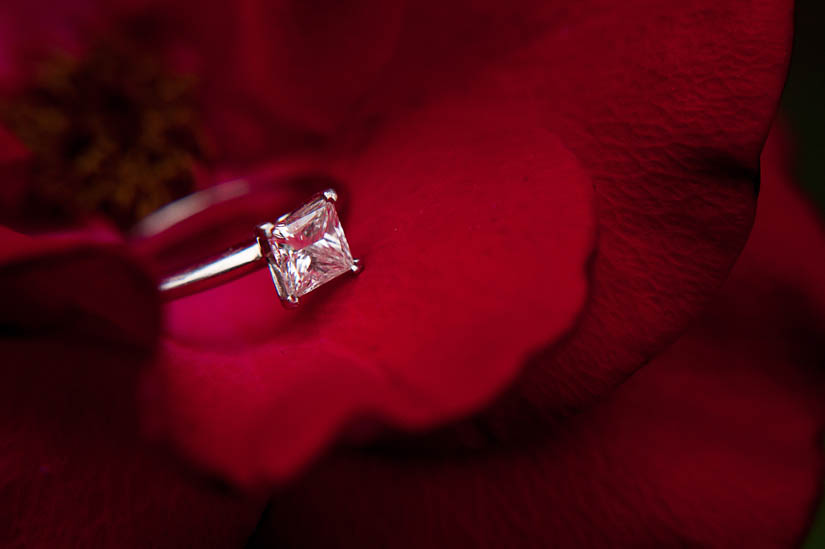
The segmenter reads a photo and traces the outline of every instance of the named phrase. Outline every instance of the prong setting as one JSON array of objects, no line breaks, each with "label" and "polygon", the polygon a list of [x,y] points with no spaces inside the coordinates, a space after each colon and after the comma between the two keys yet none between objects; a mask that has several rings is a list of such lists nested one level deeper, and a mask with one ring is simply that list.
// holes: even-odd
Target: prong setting
[{"label": "prong setting", "polygon": [[258,235],[262,233],[267,237],[271,236],[272,232],[275,227],[273,223],[267,222],[259,225],[257,228]]},{"label": "prong setting", "polygon": [[233,248],[207,262],[161,280],[159,288],[165,299],[174,299],[216,286],[264,266],[268,267],[280,301],[285,308],[297,308],[303,295],[346,273],[359,274],[363,268],[361,261],[353,258],[335,207],[338,195],[333,188],[316,194],[309,202],[279,217],[273,222],[266,222],[256,226],[253,241]]},{"label": "prong setting", "polygon": [[335,202],[338,196],[335,190],[327,189],[299,208],[280,217],[276,221],[259,225],[256,230],[261,252],[266,260],[279,297],[284,307],[291,308],[298,306],[300,297],[321,285],[347,272],[358,273],[362,270],[361,262],[352,256],[335,208]]}]

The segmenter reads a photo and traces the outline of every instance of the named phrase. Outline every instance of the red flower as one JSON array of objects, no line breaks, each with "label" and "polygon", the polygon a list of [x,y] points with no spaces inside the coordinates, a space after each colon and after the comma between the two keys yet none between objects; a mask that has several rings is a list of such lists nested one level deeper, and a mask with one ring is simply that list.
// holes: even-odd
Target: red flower
[{"label": "red flower", "polygon": [[[117,7],[118,15],[156,13],[166,24],[147,37],[169,62],[196,72],[217,152],[211,169],[217,175],[299,164],[340,181],[345,210],[342,217],[353,250],[368,268],[357,280],[325,287],[295,313],[278,309],[265,273],[168,305],[161,346],[150,367],[138,357],[126,378],[110,379],[113,356],[132,354],[119,346],[110,352],[101,341],[145,345],[155,329],[153,297],[137,264],[109,280],[112,288],[129,288],[133,279],[145,281],[135,291],[107,292],[72,257],[63,276],[77,276],[92,288],[58,311],[40,315],[43,271],[9,253],[3,268],[24,291],[16,293],[8,324],[18,333],[37,334],[25,319],[36,310],[35,318],[91,318],[77,360],[42,349],[36,381],[59,366],[83,363],[89,368],[69,377],[84,389],[81,399],[48,398],[65,384],[40,394],[14,367],[4,371],[6,386],[30,403],[19,416],[28,433],[45,433],[48,449],[22,444],[19,454],[72,456],[71,463],[99,447],[94,463],[110,464],[137,452],[141,502],[184,490],[181,526],[209,521],[210,531],[198,533],[215,542],[239,540],[257,505],[218,497],[193,481],[171,474],[167,464],[142,455],[147,451],[131,436],[131,406],[140,384],[140,417],[153,434],[171,442],[194,463],[244,485],[288,480],[334,438],[377,434],[380,425],[419,430],[447,424],[446,439],[465,451],[479,431],[450,421],[473,415],[494,441],[458,460],[444,456],[444,436],[424,446],[439,460],[404,459],[371,454],[331,458],[273,502],[276,534],[305,543],[364,542],[399,531],[411,543],[454,539],[511,545],[513,536],[579,542],[596,530],[608,541],[725,543],[726,537],[761,532],[749,521],[766,518],[779,500],[786,505],[782,521],[760,520],[763,534],[785,542],[804,527],[804,514],[810,508],[815,467],[813,405],[808,410],[791,406],[803,389],[770,378],[775,357],[763,353],[766,374],[718,368],[704,374],[678,367],[701,346],[702,334],[686,337],[607,401],[589,408],[684,332],[722,282],[747,238],[755,206],[759,154],[779,97],[788,55],[791,7],[778,0],[756,4],[695,0],[678,6],[643,1],[622,4],[592,0],[567,5],[521,2],[330,3],[214,2],[203,6],[130,2]],[[685,434],[708,419],[679,407],[674,394],[682,383],[695,392],[727,378],[741,387],[744,404],[770,386],[778,417],[787,417],[790,428],[776,430],[798,448],[800,474],[787,485],[786,502],[770,488],[746,499],[747,506],[726,506],[718,478],[740,487],[780,462],[754,446],[764,461],[746,455],[698,458],[695,483],[672,471],[684,449],[715,449],[698,432],[693,445]],[[94,477],[86,463],[69,469],[47,487],[65,494],[69,479],[93,478],[90,490],[122,497],[122,475]],[[141,530],[124,534],[108,520],[86,539],[108,542],[170,528],[162,516],[137,517]],[[132,253],[159,265],[180,247],[181,233],[133,244]],[[630,526],[610,491],[636,489],[627,476],[651,483],[636,501],[644,519]],[[708,433],[743,440],[715,451],[748,448],[753,432],[731,423],[714,423]],[[512,509],[493,521],[483,506],[449,497],[472,493]],[[307,532],[304,510],[328,506],[330,527]],[[392,511],[442,512],[443,530],[424,517],[409,519],[416,532],[401,530],[405,515]],[[22,458],[7,467],[14,489],[29,494]],[[736,409],[726,395],[690,402],[731,415]],[[388,480],[364,485],[372,500],[353,503],[349,484],[360,478]],[[37,530],[34,513],[16,513],[20,540]],[[703,514],[708,499],[727,512],[718,525]],[[275,196],[270,213],[285,211],[296,189]],[[637,423],[659,432],[657,449],[642,452],[649,433]],[[560,510],[558,526],[541,524],[549,506]],[[392,530],[381,531],[367,512],[382,512]],[[483,480],[493,475],[514,490],[498,492]],[[109,258],[112,246],[86,245],[95,257]],[[76,10],[86,21],[106,18],[93,8]],[[668,432],[667,410],[675,414],[678,437]],[[122,433],[118,449],[98,433]],[[26,363],[30,344],[9,363]],[[574,528],[570,522],[592,509],[593,514]],[[64,433],[87,433],[78,445]],[[38,250],[49,240],[25,242]]]},{"label": "red flower", "polygon": [[[825,233],[822,222],[791,182],[786,140],[775,131],[764,153],[759,213],[748,245],[720,294],[680,339],[598,405],[551,428],[533,431],[529,439],[507,440],[508,432],[493,431],[488,447],[458,453],[421,445],[340,451],[326,459],[286,491],[275,496],[254,546],[353,547],[459,547],[704,546],[788,547],[800,544],[820,494],[823,465],[820,438],[825,420],[822,336],[825,332],[825,256]],[[460,426],[443,436],[464,437],[473,431],[473,424]],[[490,430],[477,429],[478,436],[490,437]]]},{"label": "red flower", "polygon": [[[701,1],[678,7],[588,2],[562,7],[546,2],[424,2],[392,9],[387,3],[365,2],[358,9],[331,11],[249,1],[195,13],[188,10],[190,63],[201,68],[213,122],[227,142],[258,147],[269,140],[243,138],[265,113],[277,132],[296,127],[316,138],[294,141],[318,157],[315,169],[340,179],[348,203],[343,222],[354,250],[369,266],[358,280],[317,298],[325,305],[290,314],[269,306],[267,274],[169,306],[166,361],[157,366],[157,399],[149,404],[162,418],[167,435],[202,464],[243,482],[286,477],[353,418],[371,419],[417,430],[480,408],[519,374],[525,388],[517,415],[558,413],[592,403],[674,340],[724,279],[750,231],[758,178],[758,156],[777,103],[789,51],[791,6],[781,1],[750,5]],[[586,307],[585,268],[591,269]],[[276,153],[289,154],[276,140]],[[533,367],[521,372],[529,356]]]}]

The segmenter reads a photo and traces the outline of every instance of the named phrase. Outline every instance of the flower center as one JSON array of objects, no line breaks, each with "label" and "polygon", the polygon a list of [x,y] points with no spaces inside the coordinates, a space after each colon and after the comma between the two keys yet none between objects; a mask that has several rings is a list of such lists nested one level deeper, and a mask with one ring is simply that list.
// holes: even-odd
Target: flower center
[{"label": "flower center", "polygon": [[32,152],[31,180],[26,190],[24,209],[28,215],[62,221],[97,213],[107,216],[120,228],[125,229],[164,204],[191,193],[195,185],[193,171],[194,163],[204,159],[206,150],[195,101],[193,78],[166,72],[158,61],[130,44],[108,41],[93,48],[80,60],[62,53],[46,59],[22,92],[0,103],[0,119]]}]

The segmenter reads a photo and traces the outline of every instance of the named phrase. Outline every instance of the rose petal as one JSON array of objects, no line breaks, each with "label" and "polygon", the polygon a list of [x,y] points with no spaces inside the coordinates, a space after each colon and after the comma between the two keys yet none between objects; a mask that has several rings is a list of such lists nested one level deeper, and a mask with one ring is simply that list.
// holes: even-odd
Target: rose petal
[{"label": "rose petal", "polygon": [[[778,98],[789,50],[791,8],[780,0],[752,5],[703,0],[678,5],[641,1],[617,4],[592,0],[563,8],[547,3],[422,2],[406,8],[392,56],[356,101],[342,101],[326,113],[328,124],[305,122],[308,131],[321,132],[323,138],[300,146],[324,148],[338,159],[351,155],[355,164],[367,157],[384,178],[377,195],[375,177],[334,161],[328,169],[348,183],[354,213],[345,223],[356,252],[369,254],[382,243],[379,231],[359,224],[374,207],[371,194],[385,199],[378,207],[404,203],[408,189],[399,167],[427,181],[442,169],[423,144],[397,134],[409,125],[431,124],[417,133],[441,134],[466,103],[487,106],[474,112],[489,141],[506,140],[510,130],[496,131],[498,117],[510,117],[535,128],[557,128],[562,141],[582,158],[596,185],[601,240],[594,262],[594,295],[575,334],[553,346],[556,338],[544,337],[549,350],[533,360],[515,408],[550,414],[581,405],[606,392],[678,335],[724,278],[744,242],[752,221],[759,150]],[[235,478],[280,477],[318,445],[318,431],[330,432],[329,423],[344,424],[354,411],[349,403],[362,400],[354,409],[406,426],[427,424],[480,403],[512,377],[512,364],[492,367],[493,361],[534,347],[507,348],[517,341],[499,337],[497,350],[453,355],[443,342],[447,318],[473,333],[471,309],[458,301],[429,304],[444,320],[430,325],[409,315],[405,321],[361,293],[353,298],[360,308],[340,307],[359,286],[341,284],[335,300],[304,324],[302,336],[279,313],[263,311],[264,274],[196,301],[190,313],[171,312],[171,331],[189,350],[173,344],[166,348],[187,364],[220,350],[210,376],[223,376],[230,418],[210,432],[211,413],[196,411],[221,392],[192,391],[185,375],[201,377],[208,366],[185,368],[173,360],[173,378],[163,382],[182,413],[165,413],[184,449],[210,467],[230,470]],[[302,427],[306,415],[290,419],[291,429],[255,457],[239,457],[255,446],[242,436],[263,421],[259,437],[275,439],[275,422],[252,402],[306,400],[306,388],[287,398],[292,382],[304,387],[318,386],[333,364],[352,362],[341,369],[394,374],[428,388],[415,404],[366,382],[321,390],[328,402],[326,428]],[[520,318],[509,302],[543,298],[536,295],[563,285],[521,284],[509,299],[488,303],[490,317]],[[394,260],[429,277],[443,276],[427,264],[409,265],[424,243],[406,248],[380,248],[378,260]],[[364,276],[389,295],[404,280],[396,269],[377,282],[374,271]],[[292,372],[290,367],[277,367],[258,378],[261,365],[300,363],[310,346],[317,363]],[[427,204],[440,197],[421,188],[406,208],[427,216]],[[323,342],[333,314],[340,312],[342,347]],[[417,278],[408,282],[407,295],[426,295],[422,289],[460,288],[461,280],[432,288]],[[489,185],[489,167],[472,158],[461,167]],[[438,348],[437,364],[451,363],[451,368],[427,369],[408,357],[424,356]],[[352,35],[369,34],[376,21],[366,17],[350,23]],[[439,231],[468,231],[477,225],[443,218]],[[216,433],[226,430],[238,437],[232,450],[219,448]],[[394,159],[413,143],[421,156],[402,165]],[[530,258],[531,266],[553,277],[555,268]],[[336,97],[335,80],[312,98]],[[237,352],[250,342],[260,345],[252,359]],[[271,386],[253,390],[237,379],[252,378]],[[546,216],[536,214],[528,232],[543,229]],[[298,67],[302,49],[283,53]],[[364,64],[373,70],[381,56],[371,52]],[[542,151],[538,139],[517,152]],[[559,231],[560,221],[550,217],[547,232]],[[404,408],[424,410],[414,422]],[[394,135],[398,153],[388,146],[386,135]],[[195,392],[188,404],[175,393]],[[345,389],[355,393],[343,397],[326,394]],[[318,354],[318,344],[330,346],[330,355]],[[253,25],[242,13],[232,21]],[[452,145],[442,140],[437,145],[450,152]],[[404,303],[411,313],[423,305]],[[394,405],[375,404],[392,396]]]},{"label": "rose petal", "polygon": [[229,494],[202,480],[186,476],[169,459],[155,454],[140,441],[135,403],[140,369],[151,357],[159,329],[159,313],[154,280],[147,276],[108,232],[96,226],[80,233],[31,238],[0,228],[0,421],[0,547],[63,547],[68,546],[143,547],[160,544],[172,546],[239,546],[253,528],[262,508],[262,500]]},{"label": "rose petal", "polygon": [[29,152],[21,142],[4,128],[0,125],[0,180],[4,181],[0,189],[0,218],[11,218],[16,214],[23,196],[26,180],[25,173],[29,158]]},{"label": "rose petal", "polygon": [[[594,297],[576,336],[537,361],[524,385],[537,389],[529,404],[550,412],[580,406],[607,390],[678,335],[727,272],[747,233],[752,213],[757,153],[775,107],[789,51],[791,3],[779,0],[751,4],[702,0],[676,4],[638,0],[620,5],[602,0],[591,0],[561,7],[553,3],[420,2],[406,8],[399,2],[361,3],[342,14],[330,5],[281,2],[270,8],[251,1],[210,3],[209,9],[194,9],[186,0],[163,8],[186,27],[179,40],[199,53],[201,74],[213,116],[240,119],[241,134],[216,121],[215,131],[225,137],[226,161],[282,152],[283,146],[317,149],[353,133],[367,139],[373,129],[452,90],[474,90],[482,75],[497,74],[511,101],[535,96],[542,101],[536,121],[555,130],[595,177],[602,241],[594,263]],[[283,23],[284,33],[260,31],[273,19]],[[123,5],[139,10],[154,2],[124,1]],[[280,87],[271,83],[285,73]]]},{"label": "rose petal", "polygon": [[75,0],[64,2],[55,2],[51,0],[41,0],[29,1],[12,0],[0,6],[0,90],[6,91],[19,85],[22,76],[31,70],[30,64],[33,55],[51,53],[56,49],[78,51],[82,48],[90,30],[103,24],[110,14],[104,4],[96,0]]},{"label": "rose petal", "polygon": [[[599,241],[593,263],[593,292],[575,333],[534,360],[520,380],[519,401],[508,404],[518,420],[535,415],[554,415],[589,404],[607,392],[674,339],[697,314],[728,273],[750,230],[758,183],[758,155],[777,105],[790,50],[792,5],[782,1],[749,3],[700,0],[675,4],[641,1],[617,3],[593,0],[561,8],[546,2],[548,13],[522,18],[512,13],[483,18],[484,7],[463,13],[464,21],[483,21],[495,29],[485,33],[466,23],[483,37],[498,37],[489,44],[477,37],[470,49],[452,49],[456,42],[466,43],[466,33],[451,32],[458,17],[434,24],[437,29],[416,33],[435,45],[412,69],[400,62],[375,100],[378,106],[421,103],[445,86],[471,88],[478,72],[495,72],[510,98],[538,97],[543,105],[536,122],[555,129],[594,179],[598,205]],[[525,44],[525,32],[506,34],[504,20],[533,31]],[[408,84],[419,77],[430,85],[423,88]],[[476,54],[480,47],[488,56],[483,63]],[[407,60],[418,55],[411,45]],[[431,69],[438,76],[422,77]],[[475,68],[465,73],[454,67]]]},{"label": "rose petal", "polygon": [[801,541],[816,503],[824,466],[819,437],[825,424],[825,376],[821,343],[825,334],[825,255],[825,232],[821,221],[790,184],[790,168],[781,157],[781,142],[776,137],[766,151],[759,215],[751,241],[720,296],[685,336],[616,391],[607,401],[573,418],[555,432],[543,431],[532,442],[458,454],[416,453],[413,448],[339,452],[273,499],[267,523],[252,546],[350,547],[661,546],[793,546]]},{"label": "rose petal", "polygon": [[9,165],[16,164],[25,161],[28,156],[28,152],[23,144],[14,136],[0,125],[0,167],[4,168]]},{"label": "rose petal", "polygon": [[84,341],[62,333],[48,339],[7,333],[0,341],[3,363],[0,372],[0,511],[0,544],[4,547],[240,547],[255,526],[264,504],[260,497],[244,497],[178,469],[175,463],[146,447],[139,438],[135,410],[135,392],[138,370],[147,357],[145,350],[99,341]]},{"label": "rose petal", "polygon": [[151,38],[164,40],[170,60],[182,70],[197,74],[201,84],[212,136],[218,147],[218,159],[231,163],[245,163],[285,151],[322,145],[327,135],[335,130],[379,76],[380,71],[393,54],[400,30],[404,1],[361,0],[344,4],[325,0],[308,2],[247,0],[210,2],[206,6],[186,0],[171,2],[155,0],[118,0],[119,12],[131,15],[151,14],[164,30]]},{"label": "rose petal", "polygon": [[169,305],[165,359],[147,381],[152,397],[145,408],[155,419],[155,428],[173,440],[198,461],[243,483],[284,478],[307,460],[344,422],[365,415],[409,427],[422,427],[480,406],[512,378],[528,355],[570,329],[585,297],[585,267],[593,237],[590,184],[574,159],[550,132],[533,126],[529,102],[516,106],[458,97],[380,133],[360,153],[332,163],[327,170],[343,183],[358,181],[358,194],[341,187],[345,229],[354,252],[368,265],[360,277],[342,279],[311,294],[299,311],[281,311],[267,273],[261,272],[214,290]]},{"label": "rose petal", "polygon": [[147,276],[130,256],[123,245],[111,242],[111,233],[93,235],[89,231],[41,237],[31,237],[0,227],[0,315],[0,323],[14,333],[46,337],[55,334],[61,337],[67,334],[129,342],[147,347],[154,346],[159,330],[159,311],[154,280]]},{"label": "rose petal", "polygon": [[592,402],[675,339],[702,308],[724,279],[745,242],[751,226],[759,174],[759,154],[779,100],[790,51],[793,3],[782,1],[748,2],[698,0],[677,3],[592,1],[580,4],[583,16],[537,44],[539,51],[550,52],[546,64],[552,67],[537,84],[551,99],[545,124],[559,124],[559,133],[592,174],[596,186],[600,239],[593,266],[593,286],[588,308],[576,332],[561,346],[536,359],[522,380],[521,402],[541,413],[553,413]]}]

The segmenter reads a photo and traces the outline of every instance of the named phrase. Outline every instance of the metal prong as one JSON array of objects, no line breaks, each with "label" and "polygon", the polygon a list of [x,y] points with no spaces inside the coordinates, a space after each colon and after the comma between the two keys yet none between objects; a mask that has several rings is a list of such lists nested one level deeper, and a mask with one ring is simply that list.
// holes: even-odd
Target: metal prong
[{"label": "metal prong", "polygon": [[300,299],[295,296],[289,296],[284,299],[280,300],[283,306],[288,309],[293,309],[298,307],[300,303]]},{"label": "metal prong", "polygon": [[360,259],[353,259],[353,264],[350,268],[353,273],[358,274],[363,271],[363,265]]},{"label": "metal prong", "polygon": [[325,198],[326,199],[331,202],[336,202],[338,198],[337,192],[333,189],[327,189],[322,193]]},{"label": "metal prong", "polygon": [[258,233],[264,235],[264,237],[271,237],[273,228],[276,227],[271,222],[267,222],[257,226]]}]

